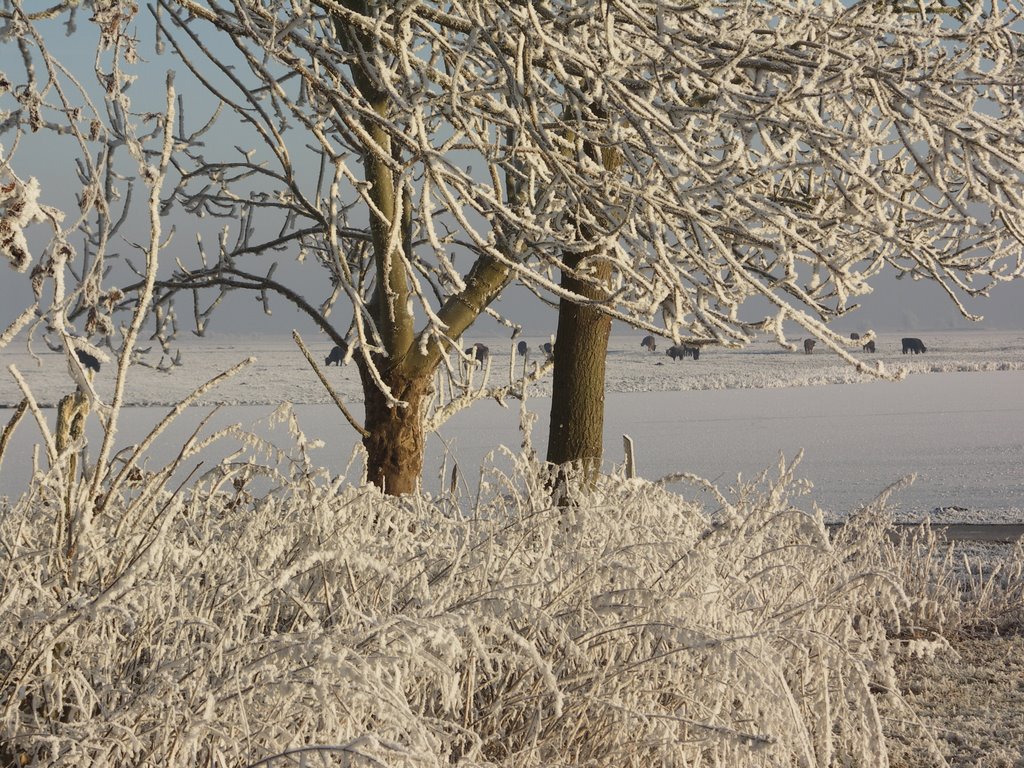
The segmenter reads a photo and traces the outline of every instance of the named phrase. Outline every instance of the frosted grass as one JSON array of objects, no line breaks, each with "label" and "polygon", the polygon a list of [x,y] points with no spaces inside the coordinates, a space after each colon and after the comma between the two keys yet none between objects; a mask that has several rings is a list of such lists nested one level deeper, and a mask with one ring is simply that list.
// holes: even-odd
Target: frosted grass
[{"label": "frosted grass", "polygon": [[[826,765],[841,758],[876,767],[888,764],[875,692],[893,687],[891,638],[910,603],[898,581],[853,546],[832,543],[821,517],[796,505],[803,487],[787,466],[720,499],[712,512],[646,481],[609,477],[567,509],[550,506],[543,469],[522,456],[512,472],[487,471],[478,499],[382,496],[375,488],[327,478],[314,469],[296,431],[296,447],[285,455],[253,438],[242,455],[179,490],[143,473],[85,529],[74,531],[63,510],[82,490],[47,477],[0,515],[0,680],[4,750],[49,765],[267,765],[284,756],[323,757],[323,764],[409,766],[695,765],[722,766]],[[253,493],[258,476],[275,484],[269,493]]]},{"label": "frosted grass", "polygon": [[125,765],[570,766],[746,766],[889,765],[883,716],[915,722],[898,693],[894,662],[902,654],[939,653],[951,634],[983,626],[1020,627],[1024,555],[1019,547],[985,571],[955,564],[927,529],[902,542],[891,541],[892,492],[861,508],[836,538],[792,463],[727,489],[691,476],[682,479],[706,504],[651,481],[606,474],[592,491],[575,490],[570,507],[551,505],[548,476],[529,445],[486,464],[477,482],[457,481],[455,493],[425,493],[394,500],[362,482],[361,457],[331,472],[321,468],[322,442],[303,433],[293,407],[285,404],[262,426],[188,422],[162,461],[117,451],[103,495],[72,471],[73,450],[27,482],[25,494],[0,506],[0,761],[64,766]]}]

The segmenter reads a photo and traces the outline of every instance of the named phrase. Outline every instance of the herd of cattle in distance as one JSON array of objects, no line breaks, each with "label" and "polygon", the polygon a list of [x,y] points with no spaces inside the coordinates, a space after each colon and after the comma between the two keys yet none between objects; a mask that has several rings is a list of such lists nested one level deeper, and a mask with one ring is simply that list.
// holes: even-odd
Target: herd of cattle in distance
[{"label": "herd of cattle in distance", "polygon": [[[465,354],[478,362],[485,362],[489,358],[490,352],[489,347],[480,343],[475,343],[465,350]],[[546,356],[551,357],[554,352],[554,345],[549,341],[539,345],[539,348]],[[517,343],[517,351],[519,355],[524,356],[528,353],[528,345],[526,341],[522,340]]]},{"label": "herd of cattle in distance", "polygon": [[[674,361],[688,357],[698,360],[700,355],[700,350],[699,346],[683,345],[672,345],[666,352]],[[927,349],[921,339],[913,337],[903,337],[901,341],[903,354],[910,352],[914,354],[926,353]],[[640,345],[650,352],[655,352],[657,344],[654,336],[648,335],[643,338]],[[804,339],[803,348],[805,354],[812,354],[816,339]],[[875,340],[870,340],[864,344],[862,348],[864,352],[875,353],[876,349]],[[857,333],[851,333],[850,340],[859,340],[861,336]]]},{"label": "herd of cattle in distance", "polygon": [[[700,357],[700,346],[682,344],[670,346],[665,353],[675,361],[689,357],[697,361]],[[920,338],[904,337],[901,341],[903,354],[911,353],[916,354],[924,353],[928,350]],[[477,362],[484,362],[489,358],[490,350],[485,344],[475,343],[465,350],[465,354]],[[346,346],[333,346],[325,360],[325,365],[341,365],[344,361],[347,351]],[[642,347],[653,353],[657,348],[656,338],[652,335],[646,335],[641,342]],[[92,356],[82,352],[78,352],[79,359],[88,367],[94,365],[97,371],[100,365]],[[549,341],[539,345],[539,349],[549,358],[554,352],[554,345]],[[812,354],[816,339],[804,339],[803,348],[805,354]],[[525,356],[529,349],[526,341],[520,340],[517,346],[518,354]],[[876,353],[875,341],[871,340],[863,345],[863,352]],[[851,333],[850,340],[859,340],[859,334]]]},{"label": "herd of cattle in distance", "polygon": [[[465,350],[465,355],[478,362],[484,362],[489,358],[490,352],[489,347],[480,343],[475,343]],[[338,366],[343,365],[347,351],[347,346],[333,346],[329,353],[325,358],[325,365],[329,366],[333,364]],[[540,350],[549,357],[553,355],[554,346],[550,341],[539,345]],[[516,349],[520,355],[526,355],[528,350],[527,341],[520,341]]]},{"label": "herd of cattle in distance", "polygon": [[[905,337],[901,339],[903,355],[911,352],[914,354],[926,353],[927,349],[921,339],[913,337]],[[804,339],[803,344],[805,354],[811,354],[815,345],[815,339]],[[864,352],[875,353],[876,351],[875,341],[871,340],[864,344],[862,348]],[[858,333],[850,333],[851,340],[859,340],[860,337]]]},{"label": "herd of cattle in distance", "polygon": [[[665,353],[675,361],[689,357],[697,361],[700,356],[700,346],[684,345],[672,345]],[[903,354],[911,353],[916,354],[924,353],[928,350],[920,338],[904,337],[901,341]],[[465,350],[466,355],[478,362],[484,362],[489,358],[490,350],[485,344],[475,343]],[[76,349],[76,355],[83,366],[90,371],[99,372],[101,363],[96,357],[85,351]],[[333,346],[325,360],[326,366],[343,364],[347,351],[347,346]],[[641,342],[641,346],[651,352],[656,352],[657,344],[654,335],[646,335]],[[553,356],[554,344],[546,341],[538,347],[547,357]],[[816,343],[814,339],[804,339],[803,344],[804,354],[811,354]],[[517,346],[518,353],[525,356],[528,351],[527,341],[520,340]],[[863,345],[863,351],[871,353],[877,351],[873,340]],[[859,340],[859,334],[851,333],[851,340]]]}]

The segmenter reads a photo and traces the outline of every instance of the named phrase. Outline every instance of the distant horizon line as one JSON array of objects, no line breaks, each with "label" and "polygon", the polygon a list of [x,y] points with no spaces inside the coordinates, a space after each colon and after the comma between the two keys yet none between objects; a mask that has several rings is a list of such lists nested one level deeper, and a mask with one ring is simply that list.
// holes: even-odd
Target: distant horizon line
[{"label": "distant horizon line", "polygon": [[[889,328],[872,329],[876,335],[883,334],[917,333],[922,334],[997,332],[1024,332],[1024,327],[1010,326],[986,326],[981,326]],[[219,338],[279,338],[291,340],[291,330],[250,331],[232,330],[221,331],[210,329],[201,337],[190,332],[179,334],[176,341],[204,341]],[[509,341],[516,341],[524,339],[549,339],[555,333],[522,332],[515,336],[487,331],[479,333],[464,333],[461,338],[505,339]],[[613,331],[610,338],[628,338],[652,335],[667,338],[643,329],[637,329],[630,331]],[[308,342],[321,338],[324,342],[331,340],[324,334],[306,334]],[[868,329],[832,329],[838,333],[866,333]],[[771,334],[765,333],[754,336],[764,338],[773,338]],[[788,333],[787,338],[795,338],[797,333]]]}]

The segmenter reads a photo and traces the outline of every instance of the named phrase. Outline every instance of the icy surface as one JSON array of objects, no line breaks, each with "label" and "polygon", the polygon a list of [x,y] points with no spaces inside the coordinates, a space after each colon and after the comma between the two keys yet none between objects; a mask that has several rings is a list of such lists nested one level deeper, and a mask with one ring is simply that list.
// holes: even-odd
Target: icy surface
[{"label": "icy surface", "polygon": [[[814,483],[813,499],[832,517],[842,517],[903,476],[914,473],[918,480],[896,497],[898,515],[911,520],[925,517],[952,522],[1024,522],[1024,333],[971,331],[921,335],[929,350],[925,355],[901,355],[898,336],[880,336],[876,356],[889,367],[906,366],[915,374],[897,383],[865,378],[827,352],[790,353],[764,342],[745,350],[706,350],[699,360],[672,361],[660,351],[650,354],[640,347],[639,336],[613,338],[608,361],[605,452],[607,468],[622,461],[621,436],[628,433],[635,441],[640,475],[653,479],[686,471],[728,486],[740,474],[748,478],[776,462],[780,451],[791,457],[806,450],[799,474]],[[304,430],[328,444],[317,455],[333,472],[342,473],[357,439],[289,339],[256,337],[197,341],[183,348],[184,365],[167,374],[140,367],[132,374],[127,396],[138,408],[121,424],[120,445],[136,443],[167,408],[203,381],[252,353],[259,361],[211,393],[204,402],[226,404],[210,424],[251,423],[285,400],[295,401]],[[459,462],[462,479],[472,485],[483,457],[499,445],[519,447],[517,400],[506,409],[486,400],[457,415],[428,441],[425,481],[430,490],[449,480],[452,456]],[[41,353],[39,366],[20,348],[4,349],[4,364],[16,363],[42,404],[52,404],[70,389],[61,356]],[[28,419],[18,429],[0,474],[0,493],[13,493],[27,481],[36,428]],[[327,368],[329,378],[350,405],[361,401],[355,365]],[[539,416],[534,442],[543,456],[549,404],[545,382],[527,404]],[[175,450],[209,409],[197,407],[179,421],[163,443],[166,452]],[[505,370],[512,343],[484,338],[493,354],[492,371]],[[15,404],[20,396],[11,377],[0,377],[0,405]],[[106,366],[96,380],[102,396],[111,377]],[[542,339],[529,338],[532,359]],[[153,462],[165,462],[172,456],[156,455]],[[686,485],[673,484],[672,489],[688,493]],[[313,350],[326,356],[327,343]]]}]

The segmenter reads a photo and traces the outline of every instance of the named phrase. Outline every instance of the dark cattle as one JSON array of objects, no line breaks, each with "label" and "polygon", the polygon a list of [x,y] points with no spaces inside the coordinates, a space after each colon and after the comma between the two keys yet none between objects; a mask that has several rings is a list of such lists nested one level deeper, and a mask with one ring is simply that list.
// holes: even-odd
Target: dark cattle
[{"label": "dark cattle", "polygon": [[860,334],[858,333],[851,333],[850,335],[850,339],[853,340],[859,340],[860,338]]},{"label": "dark cattle", "polygon": [[541,343],[540,348],[542,352],[549,356],[553,355],[554,349],[554,345],[550,342],[546,342],[542,344]]},{"label": "dark cattle", "polygon": [[902,353],[907,355],[908,351],[917,354],[926,352],[926,348],[922,341],[918,338],[910,337],[902,338]]},{"label": "dark cattle", "polygon": [[872,353],[876,352],[874,339],[872,340],[863,345],[863,351],[866,352]]},{"label": "dark cattle", "polygon": [[347,351],[347,346],[333,346],[329,354],[325,359],[325,365],[329,366],[332,364],[340,365],[343,363],[345,355]]},{"label": "dark cattle", "polygon": [[641,346],[652,352],[656,352],[656,340],[654,336],[650,335],[645,336],[641,342]]},{"label": "dark cattle", "polygon": [[85,351],[76,349],[76,355],[80,363],[87,369],[98,373],[100,370],[100,361],[93,355]]},{"label": "dark cattle", "polygon": [[472,356],[476,361],[482,362],[486,361],[489,356],[489,349],[487,346],[480,343],[475,343],[469,348],[465,350],[465,353]]},{"label": "dark cattle", "polygon": [[518,342],[517,349],[519,355],[525,356],[528,351],[528,345],[526,341],[522,340]]},{"label": "dark cattle", "polygon": [[700,351],[699,347],[686,345],[674,345],[665,352],[674,360],[679,360],[687,357],[691,357],[695,360],[699,360]]},{"label": "dark cattle", "polygon": [[811,354],[815,345],[816,340],[812,339],[805,339],[803,342],[803,347],[805,354]]}]

